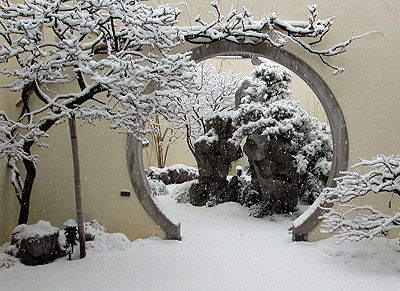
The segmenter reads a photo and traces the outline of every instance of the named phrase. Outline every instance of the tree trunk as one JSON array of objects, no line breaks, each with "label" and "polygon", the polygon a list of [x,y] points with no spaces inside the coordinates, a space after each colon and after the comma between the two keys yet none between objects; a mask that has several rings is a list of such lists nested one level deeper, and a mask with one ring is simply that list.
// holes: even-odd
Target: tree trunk
[{"label": "tree trunk", "polygon": [[70,136],[71,140],[72,152],[73,158],[74,178],[75,194],[76,212],[76,216],[78,224],[78,228],[80,248],[80,258],[84,258],[86,256],[85,237],[84,232],[83,217],[81,195],[80,168],[79,161],[79,157],[75,118],[73,115],[72,117],[68,119],[69,123]]},{"label": "tree trunk", "polygon": [[[36,176],[36,170],[35,165],[32,161],[28,160],[23,160],[24,166],[26,170],[26,174],[25,178],[24,185],[21,195],[20,205],[20,209],[18,221],[18,225],[23,224],[27,224],[28,222],[29,215],[30,199],[34,181]],[[24,149],[27,154],[30,155],[30,147],[25,147],[24,145]]]},{"label": "tree trunk", "polygon": [[[20,207],[20,211],[18,220],[18,224],[28,224],[31,193],[32,193],[34,181],[36,177],[36,170],[35,165],[31,160],[24,159],[23,162],[26,172],[24,182],[24,186],[21,194]],[[82,104],[93,97],[96,94],[100,93],[104,91],[102,87],[99,85],[92,88],[88,94],[84,95],[84,97],[71,103],[66,105],[69,108],[73,108],[78,105]],[[59,120],[53,119],[48,119],[40,125],[39,129],[44,132],[46,132]],[[23,149],[29,157],[31,153],[31,148],[35,143],[34,141],[30,140],[23,143]],[[25,94],[21,95],[22,100],[28,100],[29,98]],[[21,117],[24,114],[27,107],[24,107],[21,113]],[[60,113],[59,109],[55,109],[54,113]],[[38,90],[35,86],[34,89],[37,95]],[[24,88],[24,93],[28,92],[30,90],[29,88],[26,92]],[[24,103],[24,106],[27,106],[27,103]]]},{"label": "tree trunk", "polygon": [[20,209],[18,220],[18,225],[23,224],[27,224],[29,216],[29,209],[30,205],[29,204],[29,200],[21,200]]}]

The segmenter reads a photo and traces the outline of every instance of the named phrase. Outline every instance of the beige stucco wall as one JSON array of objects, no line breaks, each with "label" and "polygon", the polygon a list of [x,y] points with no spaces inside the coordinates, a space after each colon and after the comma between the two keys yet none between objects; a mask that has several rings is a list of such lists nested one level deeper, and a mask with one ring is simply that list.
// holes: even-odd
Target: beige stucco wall
[{"label": "beige stucco wall", "polygon": [[[376,30],[382,33],[369,36],[352,44],[347,53],[330,60],[346,68],[345,73],[334,77],[331,70],[320,62],[318,58],[293,45],[285,47],[304,60],[322,76],[334,93],[343,111],[349,131],[350,164],[355,163],[359,157],[371,157],[380,153],[389,154],[398,154],[400,142],[400,124],[398,120],[400,109],[399,95],[400,89],[400,72],[398,68],[400,61],[398,50],[400,46],[400,1],[362,0],[331,1],[325,0],[313,0],[319,5],[321,17],[336,15],[335,24],[331,32],[326,38],[326,43],[331,44],[341,41],[350,35]],[[132,189],[128,175],[125,156],[126,144],[126,137],[110,131],[101,125],[94,128],[83,127],[78,130],[82,169],[83,203],[86,219],[96,218],[112,231],[124,231],[131,239],[157,234],[164,235],[145,213],[134,195],[129,198],[119,197],[120,189]],[[47,219],[59,227],[66,218],[73,217],[74,213],[71,155],[67,126],[63,124],[50,131],[51,138],[47,141],[52,148],[41,153],[41,161],[38,167],[38,175],[32,196],[32,202],[30,223],[40,219]],[[4,160],[0,160],[0,241],[4,241],[16,220],[17,205],[12,190],[8,185],[8,175]],[[284,19],[306,19],[305,8],[309,0],[278,1],[274,0],[254,1],[240,1],[259,16],[276,8]],[[187,1],[193,18],[197,13],[209,10],[209,0]],[[13,111],[15,99],[10,102],[4,100],[5,93],[1,90],[0,106]],[[387,209],[387,199],[378,199],[371,201],[389,212],[397,207],[393,202],[393,209]],[[181,19],[184,26],[189,24],[187,13],[184,8]],[[227,7],[239,2],[221,0],[221,5]],[[308,237],[313,240],[321,238],[317,230]],[[172,4],[178,4],[179,0],[168,0]],[[191,46],[187,45],[181,47],[182,51]]]},{"label": "beige stucco wall", "polygon": [[[331,61],[345,68],[345,73],[336,76],[332,75],[332,71],[315,57],[294,44],[289,44],[285,48],[305,61],[321,75],[333,92],[344,114],[349,134],[349,165],[356,163],[360,157],[370,158],[379,154],[400,154],[400,124],[398,120],[400,109],[400,71],[398,67],[400,63],[400,55],[398,51],[400,44],[400,1],[391,0],[387,1],[375,0],[364,1],[360,0],[340,1],[316,0],[311,3],[315,3],[319,6],[320,17],[335,16],[335,24],[330,32],[325,38],[325,44],[330,45],[346,40],[351,35],[362,34],[369,31],[379,31],[360,40],[353,42],[345,54],[331,58]],[[255,15],[259,16],[272,10],[278,10],[282,19],[292,20],[307,19],[306,7],[310,2],[306,0],[280,1],[273,0],[257,1],[244,1],[239,2],[250,9]],[[357,201],[361,203],[369,203],[389,214],[394,212],[400,204],[399,199],[395,197],[392,202],[392,208],[388,209],[388,201],[391,195],[384,197],[368,197]],[[199,13],[209,10],[208,0],[190,1],[191,20]],[[317,227],[309,236],[310,241],[322,238]],[[221,6],[226,9],[232,5],[232,1],[220,0]],[[182,19],[189,19],[185,8]],[[169,3],[177,3],[180,1],[169,1]],[[189,25],[188,21],[183,25]]]},{"label": "beige stucco wall", "polygon": [[[96,126],[78,126],[78,137],[81,171],[83,206],[85,220],[96,219],[112,232],[124,232],[132,239],[147,237],[151,235],[158,235],[163,237],[164,233],[158,228],[142,208],[133,191],[126,165],[126,135],[110,130],[104,122]],[[65,123],[49,130],[50,137],[48,141],[50,148],[41,154],[41,161],[38,165],[38,174],[32,199],[30,222],[34,222],[40,219],[45,219],[60,227],[65,220],[75,216],[72,159],[68,125]],[[120,190],[131,190],[131,197],[120,197]]]},{"label": "beige stucco wall", "polygon": [[[321,0],[312,2],[318,4],[321,17],[335,16],[335,24],[330,32],[326,37],[325,43],[329,45],[345,40],[349,36],[363,33],[369,31],[380,31],[361,40],[356,41],[348,48],[346,53],[329,59],[339,65],[345,67],[346,71],[342,74],[334,76],[331,69],[324,65],[317,57],[310,54],[294,44],[289,44],[284,48],[303,59],[319,73],[325,80],[334,93],[344,113],[350,136],[350,163],[356,162],[359,157],[368,157],[381,153],[397,153],[400,142],[400,125],[396,120],[400,106],[398,93],[400,87],[398,66],[400,59],[398,52],[400,45],[400,24],[398,20],[400,13],[400,1],[382,1],[378,0],[370,1],[353,0],[347,1],[331,1]],[[281,19],[307,19],[306,5],[310,2],[305,0],[283,1],[240,1],[259,16],[263,12],[267,13],[274,8],[279,10]],[[197,13],[208,9],[208,0],[192,1],[189,5],[193,19]],[[222,0],[221,6],[230,6],[231,1]],[[183,10],[182,20],[187,19],[186,10]],[[171,4],[180,2],[169,0]]]},{"label": "beige stucco wall", "polygon": [[[104,121],[95,126],[83,125],[78,121],[78,137],[81,171],[82,201],[85,221],[96,219],[111,232],[123,232],[131,239],[143,238],[154,235],[164,238],[165,234],[146,213],[136,197],[128,174],[126,156],[126,135],[110,129]],[[29,219],[28,223],[34,223],[41,219],[50,221],[54,225],[61,228],[66,220],[75,217],[74,182],[73,177],[72,156],[68,124],[64,123],[52,127],[48,132],[49,138],[42,140],[50,147],[44,150],[33,147],[33,153],[39,155],[39,162],[37,166],[37,174],[32,193]],[[19,211],[19,205],[9,181],[10,173],[6,166],[5,160],[0,160],[0,243],[10,240],[10,235],[16,224]],[[1,89],[0,110],[4,110],[16,119],[22,107],[16,103],[19,98],[19,93],[10,94],[7,90]],[[76,87],[72,84],[67,86],[59,86],[50,88],[56,92],[76,91]],[[120,190],[127,190],[131,192],[131,197],[120,197]],[[38,104],[32,103],[32,108],[36,108]],[[7,82],[3,77],[0,82]]]},{"label": "beige stucco wall", "polygon": [[[78,126],[78,139],[81,168],[82,190],[84,217],[86,221],[95,218],[106,227],[109,231],[125,233],[130,239],[143,238],[153,235],[157,235],[163,238],[165,234],[151,219],[145,212],[133,191],[126,165],[126,135],[110,130],[104,122],[96,126]],[[54,225],[61,228],[65,220],[75,217],[75,207],[71,150],[68,125],[65,123],[54,127],[48,132],[51,137],[44,141],[51,147],[45,150],[34,150],[40,157],[40,161],[37,165],[37,176],[32,193],[29,223],[34,223],[41,219],[48,220]],[[8,240],[17,220],[19,208],[17,200],[9,183],[9,172],[6,167],[6,162],[2,160],[0,166],[0,243]],[[14,110],[15,104],[4,103],[5,99],[1,99],[1,109],[9,107]],[[131,197],[121,197],[119,192],[124,189],[131,191]]]}]

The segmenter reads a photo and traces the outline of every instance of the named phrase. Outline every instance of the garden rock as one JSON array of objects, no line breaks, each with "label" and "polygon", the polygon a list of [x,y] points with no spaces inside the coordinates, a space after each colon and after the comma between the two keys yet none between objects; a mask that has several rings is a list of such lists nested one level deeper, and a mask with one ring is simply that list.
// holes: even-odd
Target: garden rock
[{"label": "garden rock", "polygon": [[190,203],[196,206],[202,206],[209,202],[213,205],[229,201],[238,201],[238,191],[234,188],[230,188],[227,179],[226,179],[232,162],[242,157],[242,153],[241,148],[228,141],[232,136],[234,129],[231,118],[222,114],[214,116],[206,121],[205,127],[207,134],[203,135],[194,143],[195,155],[199,171],[199,182],[192,185],[189,191]]},{"label": "garden rock", "polygon": [[38,223],[31,225],[22,224],[17,226],[12,233],[11,245],[17,249],[16,255],[23,264],[32,266],[46,264],[52,262],[57,258],[66,255],[60,249],[58,242],[59,233],[59,229],[52,226],[49,222],[40,220]]},{"label": "garden rock", "polygon": [[293,154],[290,150],[290,140],[276,139],[268,139],[268,137],[259,135],[252,135],[248,137],[244,147],[244,151],[248,158],[251,172],[253,189],[259,193],[261,202],[259,208],[261,213],[256,214],[256,216],[262,216],[266,214],[285,213],[292,211],[297,205],[300,192],[298,185],[298,180],[297,169],[294,162]]}]

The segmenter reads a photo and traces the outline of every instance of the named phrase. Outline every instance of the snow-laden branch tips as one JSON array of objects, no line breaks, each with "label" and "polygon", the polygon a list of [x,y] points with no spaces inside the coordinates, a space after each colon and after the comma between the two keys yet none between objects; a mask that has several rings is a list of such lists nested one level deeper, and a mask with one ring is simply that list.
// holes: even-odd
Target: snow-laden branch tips
[{"label": "snow-laden branch tips", "polygon": [[[20,1],[16,4],[6,0],[0,0],[0,61],[2,68],[1,72],[9,81],[1,86],[15,92],[21,92],[21,113],[15,121],[4,112],[0,112],[0,158],[5,158],[12,172],[11,180],[24,213],[19,219],[19,223],[26,223],[30,195],[35,177],[35,165],[37,156],[31,154],[32,145],[41,146],[40,140],[47,136],[46,132],[54,125],[62,122],[72,116],[79,118],[90,124],[94,124],[101,119],[107,121],[111,127],[140,136],[147,131],[145,125],[151,123],[153,114],[160,114],[167,119],[176,103],[174,100],[177,90],[189,92],[195,86],[193,80],[195,64],[188,53],[171,53],[171,49],[181,44],[184,39],[177,24],[178,9],[165,5],[154,8],[133,0],[88,1],[84,0],[67,1],[59,0],[30,0]],[[149,83],[153,83],[155,90],[149,93],[143,90]],[[22,161],[26,171],[18,171],[18,161]]]},{"label": "snow-laden branch tips", "polygon": [[251,12],[245,7],[240,12],[235,9],[231,9],[226,15],[222,14],[218,1],[212,1],[211,5],[214,11],[214,17],[212,21],[208,22],[200,15],[195,18],[195,22],[199,25],[183,28],[183,33],[186,41],[198,44],[205,44],[217,41],[224,40],[237,43],[251,44],[255,45],[266,42],[275,47],[282,47],[291,41],[301,46],[310,53],[318,56],[322,62],[334,70],[334,75],[344,71],[344,69],[328,62],[327,58],[344,53],[346,49],[352,42],[365,36],[370,33],[350,37],[346,40],[340,43],[334,45],[326,49],[319,49],[315,46],[322,42],[324,37],[329,31],[334,22],[332,17],[324,19],[318,19],[317,5],[311,5],[307,6],[308,12],[308,21],[291,21],[283,20],[278,17],[279,13],[273,12],[258,20],[254,19]]},{"label": "snow-laden branch tips", "polygon": [[[140,137],[150,128],[156,114],[169,121],[179,107],[178,92],[196,92],[195,75],[195,65],[189,53],[174,53],[170,51],[186,40],[192,42],[211,42],[223,39],[236,42],[255,43],[267,41],[278,47],[290,40],[297,42],[311,53],[316,54],[325,62],[326,57],[342,53],[355,37],[324,51],[313,50],[313,43],[305,43],[303,39],[308,38],[319,42],[328,31],[333,19],[317,20],[316,6],[309,6],[310,17],[307,22],[281,21],[275,13],[256,21],[246,9],[240,13],[233,10],[225,17],[221,15],[217,0],[211,3],[217,19],[209,23],[197,17],[198,27],[184,28],[178,26],[179,9],[164,4],[154,8],[135,0],[30,0],[16,1],[0,0],[0,54],[1,74],[9,81],[1,87],[20,93],[21,113],[15,121],[4,112],[0,112],[0,158],[6,159],[12,171],[11,182],[15,188],[23,213],[18,223],[26,223],[28,218],[29,200],[36,174],[35,165],[38,157],[31,153],[33,146],[45,146],[41,141],[51,127],[73,116],[93,125],[100,119],[107,121],[110,127],[134,134]],[[154,90],[143,90],[150,82]],[[18,171],[19,160],[26,171]],[[333,66],[337,71],[341,69]]]},{"label": "snow-laden branch tips", "polygon": [[358,241],[364,238],[371,238],[380,234],[387,235],[391,229],[400,227],[400,210],[398,209],[391,214],[384,213],[369,205],[354,205],[350,203],[353,199],[367,195],[388,195],[388,207],[392,207],[391,203],[394,195],[400,196],[400,156],[388,156],[380,155],[371,160],[362,160],[352,168],[368,168],[369,172],[362,174],[357,171],[353,172],[345,172],[343,176],[337,179],[337,186],[334,188],[327,188],[322,192],[323,203],[329,202],[333,202],[343,210],[339,211],[330,207],[323,216],[324,222],[324,232],[332,233],[336,231],[338,232],[337,236],[344,240]]},{"label": "snow-laden branch tips", "polygon": [[205,123],[206,119],[215,114],[224,112],[233,111],[235,100],[235,94],[240,84],[242,76],[232,71],[226,72],[219,72],[215,66],[203,63],[197,66],[197,73],[195,77],[196,87],[197,90],[189,93],[185,91],[181,92],[176,96],[177,104],[176,110],[173,118],[168,121],[168,125],[174,133],[174,137],[170,140],[173,142],[177,139],[182,137],[186,139],[187,146],[194,155],[194,142],[202,135],[206,134]]}]

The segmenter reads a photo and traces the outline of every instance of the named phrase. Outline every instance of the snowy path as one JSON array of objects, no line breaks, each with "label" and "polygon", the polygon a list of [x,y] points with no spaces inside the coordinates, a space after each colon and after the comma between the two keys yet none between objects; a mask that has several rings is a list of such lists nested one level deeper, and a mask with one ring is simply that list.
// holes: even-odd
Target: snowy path
[{"label": "snowy path", "polygon": [[212,208],[198,208],[182,204],[177,204],[168,199],[163,199],[166,207],[183,223],[183,241],[141,240],[133,242],[131,248],[125,251],[89,255],[86,259],[69,262],[63,259],[47,266],[29,267],[18,265],[10,269],[0,270],[0,290],[199,290],[368,290],[399,290],[400,278],[400,252],[396,251],[395,241],[381,239],[354,244],[333,245],[331,240],[315,243],[292,243],[287,233],[288,221],[275,222],[248,217],[246,209],[234,203],[229,203]]}]

